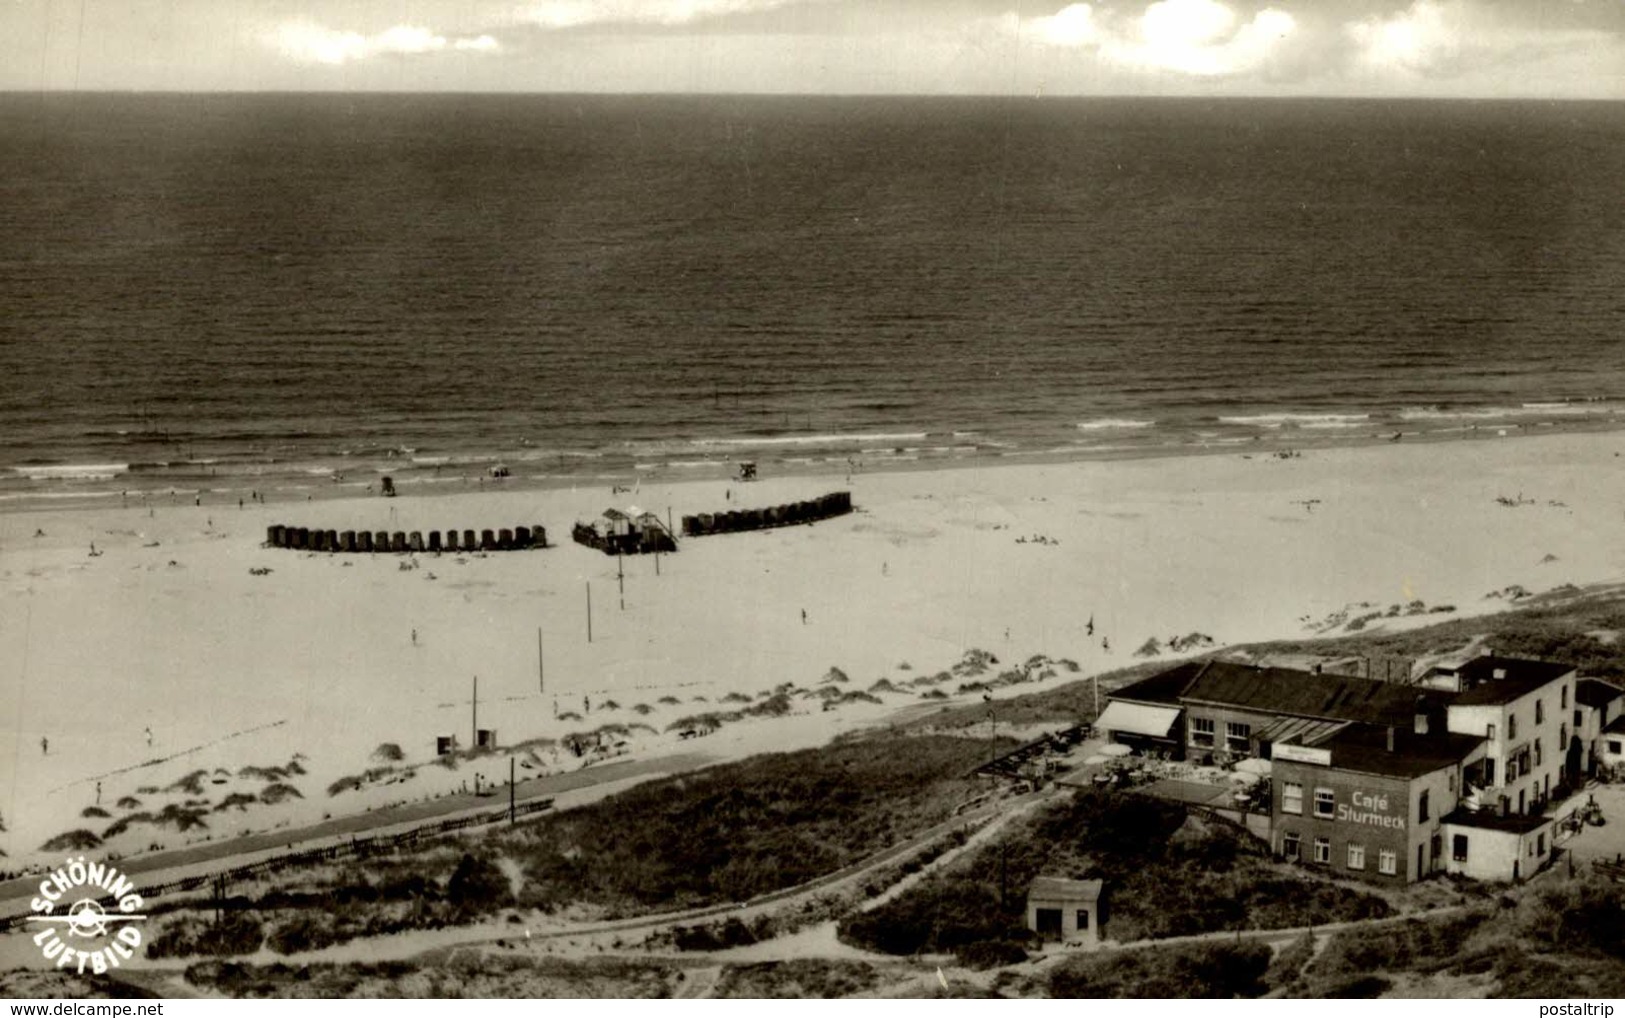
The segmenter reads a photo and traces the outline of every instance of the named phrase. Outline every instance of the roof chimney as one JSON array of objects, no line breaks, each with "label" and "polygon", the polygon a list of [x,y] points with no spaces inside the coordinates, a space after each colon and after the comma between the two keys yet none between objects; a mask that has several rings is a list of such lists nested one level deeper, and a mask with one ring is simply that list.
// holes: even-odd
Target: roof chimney
[{"label": "roof chimney", "polygon": [[1386,746],[1387,752],[1392,753],[1395,751],[1395,726],[1389,725],[1386,730]]}]

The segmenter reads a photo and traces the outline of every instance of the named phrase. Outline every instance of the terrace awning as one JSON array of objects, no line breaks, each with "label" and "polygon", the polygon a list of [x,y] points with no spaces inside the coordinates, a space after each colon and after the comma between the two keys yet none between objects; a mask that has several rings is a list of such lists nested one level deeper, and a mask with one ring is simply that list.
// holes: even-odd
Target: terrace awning
[{"label": "terrace awning", "polygon": [[1180,715],[1180,708],[1155,706],[1113,701],[1107,707],[1094,725],[1097,730],[1108,732],[1124,732],[1162,739],[1168,738]]}]

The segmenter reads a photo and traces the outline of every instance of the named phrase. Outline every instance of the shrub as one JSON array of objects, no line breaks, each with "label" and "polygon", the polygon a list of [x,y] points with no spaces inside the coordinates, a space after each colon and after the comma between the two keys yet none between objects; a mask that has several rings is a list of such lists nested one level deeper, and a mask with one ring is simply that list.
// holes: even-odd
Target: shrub
[{"label": "shrub", "polygon": [[1392,980],[1383,976],[1375,975],[1363,975],[1354,977],[1325,989],[1319,996],[1327,998],[1358,999],[1376,999],[1393,986]]},{"label": "shrub", "polygon": [[487,858],[464,853],[451,877],[447,889],[447,899],[463,913],[484,914],[511,903],[512,897],[509,882],[496,865]]},{"label": "shrub", "polygon": [[218,923],[196,916],[187,916],[167,924],[146,946],[147,957],[153,959],[194,956],[229,956],[250,954],[260,949],[263,940],[260,921],[251,912],[229,911],[224,913]]},{"label": "shrub", "polygon": [[318,950],[340,942],[335,933],[333,920],[330,915],[303,911],[274,925],[265,942],[267,947],[277,953],[286,955],[306,951]]},{"label": "shrub", "polygon": [[1181,998],[1255,998],[1267,991],[1263,978],[1272,954],[1266,945],[1248,942],[1238,943],[1182,945],[1076,957],[1059,964],[1049,977],[1050,996],[1061,998],[1123,998],[1146,997]]},{"label": "shrub", "polygon": [[809,959],[726,966],[717,980],[715,992],[717,997],[835,999],[871,990],[879,983],[879,975],[872,965],[862,961]]},{"label": "shrub", "polygon": [[102,844],[102,839],[89,830],[79,829],[54,836],[41,846],[41,850],[46,852],[79,851],[97,848]]},{"label": "shrub", "polygon": [[981,941],[963,946],[955,952],[955,956],[961,965],[974,970],[985,970],[1023,963],[1028,960],[1028,954],[1022,944],[1007,940]]}]

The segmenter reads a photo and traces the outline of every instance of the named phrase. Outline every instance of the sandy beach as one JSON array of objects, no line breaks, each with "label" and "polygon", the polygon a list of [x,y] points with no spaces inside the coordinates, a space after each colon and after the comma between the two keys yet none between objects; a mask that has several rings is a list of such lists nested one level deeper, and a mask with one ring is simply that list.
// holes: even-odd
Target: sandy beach
[{"label": "sandy beach", "polygon": [[[61,855],[40,851],[47,839],[79,828],[101,835],[123,817],[138,816],[98,851],[128,854],[314,821],[507,779],[505,753],[447,769],[432,765],[438,734],[470,742],[472,681],[479,676],[479,727],[495,728],[501,747],[618,725],[627,755],[671,750],[679,717],[744,706],[789,683],[790,715],[728,725],[692,746],[717,757],[809,745],[923,701],[909,681],[944,670],[978,647],[1010,666],[1037,654],[1077,662],[1083,675],[1129,664],[1146,640],[1206,633],[1218,644],[1306,635],[1326,618],[1421,602],[1426,613],[1377,624],[1399,625],[1503,609],[1507,587],[1541,590],[1616,580],[1625,572],[1625,435],[1593,433],[1317,450],[1292,457],[1233,454],[1118,462],[991,464],[852,476],[769,477],[749,485],[714,480],[653,484],[613,495],[609,488],[505,491],[273,504],[130,507],[0,514],[0,836],[6,871]],[[674,555],[624,560],[624,608],[614,559],[570,542],[569,526],[614,505],[674,514],[773,505],[850,487],[858,512],[814,525],[685,540]],[[493,554],[335,555],[264,548],[266,526],[399,530],[547,525],[552,549]],[[526,776],[582,766],[570,751],[538,741],[518,755]],[[842,690],[867,690],[883,677],[900,688],[824,710],[831,668],[849,677]],[[359,785],[329,796],[330,784],[372,770]],[[401,747],[398,762],[374,755],[387,742]],[[1050,684],[1078,677],[1060,668]]]}]

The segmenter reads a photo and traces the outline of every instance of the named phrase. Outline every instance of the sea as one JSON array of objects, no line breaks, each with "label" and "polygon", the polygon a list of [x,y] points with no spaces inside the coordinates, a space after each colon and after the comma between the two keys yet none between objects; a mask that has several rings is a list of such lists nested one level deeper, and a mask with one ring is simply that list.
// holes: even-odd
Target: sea
[{"label": "sea", "polygon": [[367,491],[388,475],[401,490],[461,490],[473,477],[517,485],[723,475],[748,459],[764,473],[1051,457],[1147,456],[1221,450],[1283,453],[1341,443],[1458,438],[1625,425],[1625,104],[1336,100],[15,93],[0,95],[0,509],[142,497],[306,497]]}]

